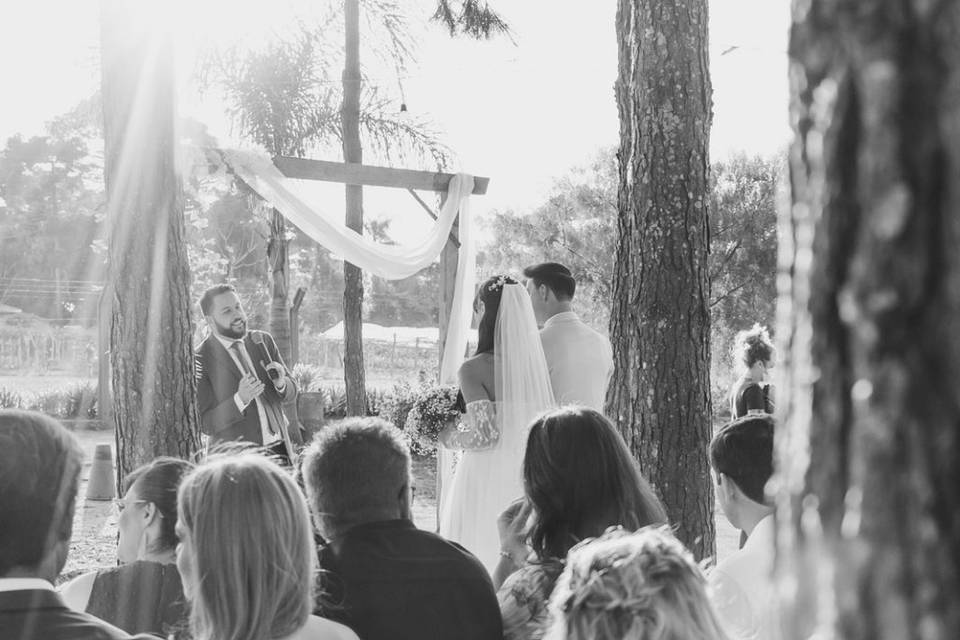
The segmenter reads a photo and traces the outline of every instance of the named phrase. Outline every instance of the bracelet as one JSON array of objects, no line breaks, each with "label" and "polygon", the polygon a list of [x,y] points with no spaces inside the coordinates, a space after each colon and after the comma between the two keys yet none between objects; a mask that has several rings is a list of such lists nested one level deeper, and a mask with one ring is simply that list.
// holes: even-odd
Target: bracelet
[{"label": "bracelet", "polygon": [[512,554],[507,551],[501,549],[499,553],[500,557],[505,558],[511,561],[514,565],[518,564],[514,558]]}]

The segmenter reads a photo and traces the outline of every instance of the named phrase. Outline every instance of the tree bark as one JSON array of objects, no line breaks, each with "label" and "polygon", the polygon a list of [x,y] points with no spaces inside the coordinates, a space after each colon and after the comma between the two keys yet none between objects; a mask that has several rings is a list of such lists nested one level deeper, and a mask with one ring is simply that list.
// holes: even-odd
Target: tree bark
[{"label": "tree bark", "polygon": [[794,4],[790,46],[791,114],[795,136],[790,153],[791,207],[781,212],[779,338],[783,364],[779,407],[782,426],[777,434],[779,579],[787,638],[834,637],[875,640],[953,638],[960,624],[960,330],[960,85],[960,5],[955,2],[870,2],[813,0]]},{"label": "tree bark", "polygon": [[291,329],[289,309],[289,265],[288,250],[289,242],[287,236],[285,219],[278,210],[273,209],[267,251],[267,255],[270,268],[271,283],[270,332],[285,363],[291,363]]},{"label": "tree bark", "polygon": [[[364,416],[366,411],[365,377],[362,342],[362,305],[364,292],[363,287],[362,271],[352,264],[344,262],[344,367],[347,414],[353,416]],[[344,84],[344,99],[341,115],[342,119],[344,160],[349,163],[362,163],[362,151],[359,130],[360,97],[361,79],[359,57],[359,0],[345,0],[346,58],[343,80]],[[362,186],[345,185],[346,209],[346,226],[361,234],[363,229]]]},{"label": "tree bark", "polygon": [[134,4],[119,0],[104,0],[101,9],[102,83],[110,262],[108,290],[112,293],[110,336],[118,469],[118,480],[135,468],[161,454],[187,458],[199,448],[199,422],[196,407],[189,288],[190,280],[185,243],[182,185],[175,166],[175,109],[171,35],[155,27],[162,3]]},{"label": "tree bark", "polygon": [[619,46],[619,72],[616,91],[620,120],[618,226],[610,328],[616,366],[607,397],[607,414],[614,419],[640,463],[642,471],[658,491],[681,540],[701,559],[714,554],[713,488],[708,469],[707,448],[711,435],[708,250],[709,132],[711,117],[711,89],[707,59],[707,0],[620,0],[616,24]]}]

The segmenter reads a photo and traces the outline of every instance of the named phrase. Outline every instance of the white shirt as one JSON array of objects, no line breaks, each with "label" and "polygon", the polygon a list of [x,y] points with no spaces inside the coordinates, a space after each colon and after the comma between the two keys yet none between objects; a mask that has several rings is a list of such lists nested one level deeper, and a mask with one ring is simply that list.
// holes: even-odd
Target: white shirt
[{"label": "white shirt", "polygon": [[540,334],[555,398],[558,404],[579,404],[603,412],[606,391],[613,369],[612,349],[608,338],[587,326],[574,312],[561,312],[551,317],[545,322]]},{"label": "white shirt", "polygon": [[773,575],[775,529],[773,515],[768,515],[757,524],[742,548],[719,563],[708,576],[712,602],[722,625],[732,640],[780,640],[781,636],[776,604]]},{"label": "white shirt", "polygon": [[55,588],[51,583],[44,579],[36,578],[0,578],[0,592],[31,590],[45,590],[55,592]]},{"label": "white shirt", "polygon": [[[250,357],[242,340],[237,340],[226,338],[218,333],[214,333],[215,337],[222,344],[242,375],[246,375],[246,370],[241,364],[237,357],[236,353],[231,347],[234,342],[239,342],[239,347],[246,356],[251,370],[254,370]],[[270,433],[266,412],[259,397],[254,399],[256,405],[261,428],[262,443],[265,445],[271,443],[280,439],[280,435],[276,433]],[[239,393],[235,393],[234,400],[241,414],[246,406],[239,397]]]}]

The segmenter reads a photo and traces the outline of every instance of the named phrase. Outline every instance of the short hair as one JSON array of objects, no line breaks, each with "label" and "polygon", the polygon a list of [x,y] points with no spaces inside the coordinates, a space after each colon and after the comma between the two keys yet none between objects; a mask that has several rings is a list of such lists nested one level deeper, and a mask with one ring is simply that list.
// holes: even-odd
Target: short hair
[{"label": "short hair", "polygon": [[531,546],[540,559],[564,558],[568,550],[578,541],[600,535],[610,526],[622,525],[632,530],[648,525],[667,523],[666,512],[651,486],[641,474],[638,466],[621,435],[609,420],[597,411],[583,407],[565,407],[543,414],[534,421],[530,429],[523,466],[524,492],[534,508],[535,518],[529,534]]},{"label": "short hair", "polygon": [[154,504],[162,518],[160,524],[160,537],[155,541],[153,551],[160,552],[173,550],[177,543],[175,528],[177,517],[177,498],[179,486],[182,480],[195,466],[190,462],[172,457],[159,457],[136,469],[126,476],[124,483],[124,491],[128,491],[135,486],[139,498]]},{"label": "short hair", "polygon": [[369,417],[348,419],[326,428],[315,437],[304,456],[303,471],[307,494],[315,514],[322,523],[338,534],[360,524],[396,518],[397,498],[401,491],[412,484],[410,473],[411,462],[409,450],[398,429],[384,419]]},{"label": "short hair", "polygon": [[36,568],[55,543],[69,541],[83,456],[75,438],[56,420],[40,413],[17,410],[0,410],[0,577],[17,567]]},{"label": "short hair", "polygon": [[232,284],[222,283],[212,286],[204,291],[199,301],[199,305],[204,316],[210,315],[214,297],[227,292],[237,293],[236,289]]},{"label": "short hair", "polygon": [[312,530],[305,498],[293,479],[274,462],[251,450],[235,454],[211,456],[185,477],[180,486],[178,505],[180,525],[187,533],[188,543],[192,545],[193,571],[183,579],[192,581],[187,590],[191,596],[190,626],[194,637],[239,640],[286,637],[305,625],[314,607],[314,579],[318,564]]},{"label": "short hair", "polygon": [[620,529],[609,531],[597,539],[585,542],[571,550],[564,570],[550,598],[546,640],[687,640],[696,638],[722,640],[727,638],[709,600],[705,577],[692,556],[666,527],[648,527],[633,533]]},{"label": "short hair", "polygon": [[576,288],[576,282],[568,268],[560,263],[548,262],[526,267],[523,271],[523,275],[533,281],[536,287],[546,285],[554,294],[558,300],[564,301],[573,299]]},{"label": "short hair", "polygon": [[709,452],[711,465],[717,473],[723,473],[733,481],[747,497],[758,503],[766,504],[765,487],[773,472],[773,441],[775,424],[773,418],[768,414],[749,414],[723,426],[713,438],[709,446]]},{"label": "short hair", "polygon": [[756,322],[749,330],[740,331],[736,335],[734,345],[734,358],[742,363],[745,367],[750,368],[757,362],[766,362],[772,359],[775,349],[767,329]]}]

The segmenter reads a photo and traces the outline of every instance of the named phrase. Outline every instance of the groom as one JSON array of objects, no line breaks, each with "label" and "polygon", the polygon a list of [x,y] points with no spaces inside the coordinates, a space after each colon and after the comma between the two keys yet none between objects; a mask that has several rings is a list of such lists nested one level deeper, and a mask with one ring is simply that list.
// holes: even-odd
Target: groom
[{"label": "groom", "polygon": [[538,325],[542,328],[540,334],[555,398],[560,405],[569,404],[582,405],[603,412],[606,389],[613,370],[612,349],[608,338],[587,326],[571,309],[576,283],[569,269],[558,263],[543,263],[523,269]]}]

